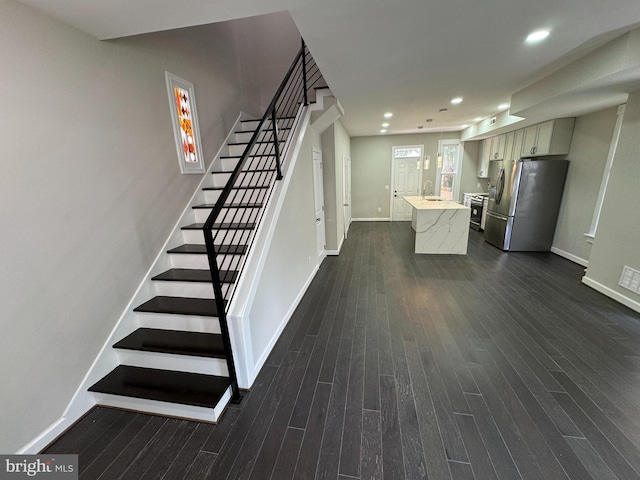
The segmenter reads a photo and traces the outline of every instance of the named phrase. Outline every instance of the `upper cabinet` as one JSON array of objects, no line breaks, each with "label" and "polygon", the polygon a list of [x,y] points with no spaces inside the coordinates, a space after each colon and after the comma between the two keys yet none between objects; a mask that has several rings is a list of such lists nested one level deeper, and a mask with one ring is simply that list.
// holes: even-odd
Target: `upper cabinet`
[{"label": "upper cabinet", "polygon": [[490,160],[502,160],[505,154],[505,150],[506,134],[490,138],[491,141]]},{"label": "upper cabinet", "polygon": [[481,140],[480,149],[480,156],[478,160],[477,167],[477,178],[488,178],[489,163],[491,154],[491,138]]},{"label": "upper cabinet", "polygon": [[524,129],[521,155],[522,157],[548,155],[564,155],[569,153],[575,118],[562,118],[552,120],[528,127]]}]

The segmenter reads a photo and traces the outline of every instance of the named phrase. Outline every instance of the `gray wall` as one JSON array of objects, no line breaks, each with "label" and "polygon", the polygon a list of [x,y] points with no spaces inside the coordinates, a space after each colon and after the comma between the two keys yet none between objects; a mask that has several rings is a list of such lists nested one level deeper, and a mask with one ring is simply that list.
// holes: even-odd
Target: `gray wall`
[{"label": "gray wall", "polygon": [[[353,219],[364,218],[375,218],[386,219],[390,218],[390,191],[385,189],[385,185],[391,185],[391,172],[392,146],[419,145],[424,145],[423,154],[431,157],[430,168],[423,171],[423,183],[430,179],[434,184],[434,191],[438,190],[435,188],[436,158],[438,151],[438,139],[459,139],[459,132],[448,132],[443,134],[433,133],[398,135],[385,135],[366,137],[352,137],[351,142],[352,176],[352,215]],[[476,171],[475,163],[463,164],[463,173],[469,169]],[[378,206],[383,211],[377,212]]]},{"label": "gray wall", "polygon": [[0,178],[0,221],[3,229],[0,259],[4,273],[0,278],[0,377],[3,383],[0,392],[0,452],[16,452],[61,416],[202,177],[180,175],[171,123],[164,75],[165,69],[194,83],[205,158],[211,160],[243,107],[261,104],[259,91],[243,91],[238,39],[242,38],[242,27],[229,23],[101,42],[12,0],[0,0],[0,86],[4,94],[4,114],[0,116],[1,173]]},{"label": "gray wall", "polygon": [[640,91],[629,94],[618,143],[594,243],[591,250],[586,276],[588,282],[602,291],[624,301],[626,299],[635,306],[636,310],[640,311],[640,296],[617,285],[624,265],[640,271],[640,210],[638,206],[638,197],[640,173]]},{"label": "gray wall", "polygon": [[604,169],[617,117],[617,107],[577,117],[573,134],[570,152],[568,156],[570,163],[554,238],[553,247],[563,254],[569,254],[573,260],[586,265],[590,257],[591,246],[584,234],[589,231]]}]

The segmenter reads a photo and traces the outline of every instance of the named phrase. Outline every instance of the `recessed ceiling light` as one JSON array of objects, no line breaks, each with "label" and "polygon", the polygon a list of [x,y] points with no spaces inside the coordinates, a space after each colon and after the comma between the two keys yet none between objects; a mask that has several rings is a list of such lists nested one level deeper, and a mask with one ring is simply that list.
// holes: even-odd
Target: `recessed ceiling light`
[{"label": "recessed ceiling light", "polygon": [[509,108],[510,106],[509,104],[505,103],[498,106],[499,111],[500,110],[505,110]]},{"label": "recessed ceiling light", "polygon": [[547,30],[539,30],[534,32],[533,32],[527,36],[526,41],[528,43],[535,43],[540,41],[543,40],[549,36],[550,32]]},{"label": "recessed ceiling light", "polygon": [[457,105],[458,104],[462,103],[463,99],[460,97],[456,97],[451,100],[451,104]]},{"label": "recessed ceiling light", "polygon": [[466,128],[469,126],[467,124],[463,124],[462,126],[461,124],[461,128],[465,129]]},{"label": "recessed ceiling light", "polygon": [[380,133],[385,133],[388,131],[386,129],[382,129],[381,128]]},{"label": "recessed ceiling light", "polygon": [[390,124],[386,122],[381,125],[383,128],[389,127]]},{"label": "recessed ceiling light", "polygon": [[474,122],[478,122],[483,120],[483,117],[477,117],[473,119]]},{"label": "recessed ceiling light", "polygon": [[393,115],[393,113],[389,112],[388,112],[383,115],[385,119],[386,117],[387,119],[392,117]]}]

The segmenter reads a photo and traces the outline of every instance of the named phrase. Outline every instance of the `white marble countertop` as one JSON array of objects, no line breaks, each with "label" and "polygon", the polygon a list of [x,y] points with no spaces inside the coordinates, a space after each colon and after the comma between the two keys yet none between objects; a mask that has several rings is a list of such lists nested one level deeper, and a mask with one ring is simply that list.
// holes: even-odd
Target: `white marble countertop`
[{"label": "white marble countertop", "polygon": [[461,209],[468,209],[470,208],[458,203],[447,200],[440,200],[440,197],[436,196],[406,196],[402,197],[411,205],[418,210],[438,210]]}]

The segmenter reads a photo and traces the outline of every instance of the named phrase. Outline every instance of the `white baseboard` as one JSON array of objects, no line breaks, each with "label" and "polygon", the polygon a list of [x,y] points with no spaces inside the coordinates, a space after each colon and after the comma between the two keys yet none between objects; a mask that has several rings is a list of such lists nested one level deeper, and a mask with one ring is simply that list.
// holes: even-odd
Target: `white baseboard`
[{"label": "white baseboard", "polygon": [[582,258],[557,248],[558,247],[551,247],[551,252],[569,260],[580,265],[584,267],[588,267],[588,260]]},{"label": "white baseboard", "polygon": [[31,441],[18,450],[16,454],[26,455],[37,454],[49,445],[94,407],[96,403],[92,393],[85,391],[76,394],[73,402],[64,413],[62,417],[58,419]]},{"label": "white baseboard", "polygon": [[352,218],[352,222],[369,222],[374,221],[372,222],[381,221],[387,222],[391,221],[391,217],[379,217],[375,218]]},{"label": "white baseboard", "polygon": [[584,275],[582,278],[582,283],[605,295],[635,311],[640,313],[640,302],[630,298]]}]

